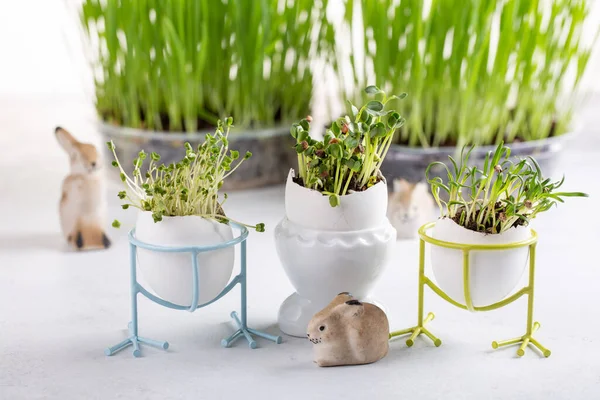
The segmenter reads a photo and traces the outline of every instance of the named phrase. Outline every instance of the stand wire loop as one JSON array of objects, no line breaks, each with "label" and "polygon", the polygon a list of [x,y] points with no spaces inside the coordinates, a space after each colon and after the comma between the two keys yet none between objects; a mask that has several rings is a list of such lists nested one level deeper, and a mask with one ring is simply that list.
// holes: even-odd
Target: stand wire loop
[{"label": "stand wire loop", "polygon": [[[463,244],[441,241],[427,235],[427,231],[434,226],[435,222],[423,225],[419,230],[420,243],[419,260],[418,321],[416,326],[401,330],[390,332],[389,339],[410,334],[406,342],[407,346],[412,346],[417,336],[424,334],[438,347],[442,344],[441,340],[424,327],[435,318],[433,313],[428,313],[427,317],[423,319],[424,299],[424,287],[428,286],[434,293],[456,307],[471,311],[490,311],[502,307],[515,301],[524,295],[528,296],[526,333],[522,336],[507,340],[491,342],[493,349],[516,344],[520,344],[516,354],[521,358],[525,353],[525,348],[531,345],[539,350],[544,357],[550,357],[551,351],[543,346],[532,336],[540,327],[539,322],[533,322],[533,308],[535,273],[535,253],[537,241],[537,233],[531,228],[531,237],[525,241],[506,244],[480,245]],[[476,250],[483,250],[488,251],[514,249],[514,248],[529,246],[529,277],[527,286],[499,302],[484,306],[474,306],[472,302],[470,275],[470,252]],[[437,246],[459,250],[463,251],[463,279],[465,304],[460,303],[450,297],[429,278],[425,274],[425,242]]]},{"label": "stand wire loop", "polygon": [[[157,246],[142,242],[135,238],[135,229],[131,230],[128,235],[130,246],[130,267],[131,319],[128,325],[129,335],[125,340],[111,347],[106,348],[104,352],[106,356],[111,356],[128,347],[133,346],[133,357],[141,357],[140,343],[167,350],[170,344],[165,341],[159,341],[138,336],[138,328],[137,295],[141,294],[153,302],[168,308],[193,312],[200,308],[205,307],[217,301],[231,291],[238,283],[241,288],[241,319],[236,311],[231,312],[231,316],[238,328],[232,335],[220,341],[223,347],[229,347],[239,338],[244,336],[248,342],[249,347],[253,349],[257,348],[257,344],[252,335],[258,336],[279,344],[283,342],[281,336],[272,335],[252,329],[247,326],[246,279],[246,240],[248,236],[248,229],[242,225],[231,222],[232,226],[240,231],[239,235],[231,240],[217,245],[205,246],[194,246],[172,247]],[[137,282],[137,248],[158,252],[177,253],[190,253],[193,279],[192,286],[192,300],[190,306],[178,305],[162,299],[151,293]],[[198,254],[237,245],[241,245],[241,266],[240,271],[216,297],[206,303],[198,305],[199,293],[199,275]]]}]

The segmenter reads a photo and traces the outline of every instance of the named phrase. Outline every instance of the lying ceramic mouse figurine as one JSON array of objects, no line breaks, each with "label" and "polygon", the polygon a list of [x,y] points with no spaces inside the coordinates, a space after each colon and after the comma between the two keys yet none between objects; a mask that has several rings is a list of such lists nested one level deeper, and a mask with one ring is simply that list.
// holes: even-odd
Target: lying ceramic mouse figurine
[{"label": "lying ceramic mouse figurine", "polygon": [[418,230],[423,224],[435,220],[435,203],[428,186],[426,182],[415,182],[411,183],[404,179],[393,179],[393,190],[389,197],[387,214],[390,221],[396,230],[398,240],[407,239],[418,238]]},{"label": "lying ceramic mouse figurine", "polygon": [[372,304],[361,302],[355,299],[348,293],[344,292],[337,295],[327,307],[315,314],[309,323],[307,337],[313,344],[315,361],[319,367],[367,364],[378,361],[387,355],[389,347],[389,324],[386,314],[378,307]]}]

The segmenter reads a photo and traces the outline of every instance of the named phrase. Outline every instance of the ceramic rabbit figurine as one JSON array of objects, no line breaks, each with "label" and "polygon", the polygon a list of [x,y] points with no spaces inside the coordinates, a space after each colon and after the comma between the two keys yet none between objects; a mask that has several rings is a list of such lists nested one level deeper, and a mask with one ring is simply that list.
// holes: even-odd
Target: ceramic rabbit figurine
[{"label": "ceramic rabbit figurine", "polygon": [[393,180],[393,191],[390,195],[388,203],[388,218],[396,230],[398,239],[409,239],[416,238],[418,234],[418,229],[424,224],[435,220],[435,204],[432,195],[430,194],[428,185],[424,182],[409,183],[406,179],[401,178]]},{"label": "ceramic rabbit figurine", "polygon": [[78,250],[85,250],[104,249],[109,247],[111,243],[104,231],[106,216],[106,206],[104,198],[103,183],[100,171],[101,163],[99,153],[94,145],[77,141],[70,133],[61,127],[55,128],[55,134],[60,145],[68,154],[70,161],[70,173],[63,181],[59,210],[61,227],[63,234],[69,245]]},{"label": "ceramic rabbit figurine", "polygon": [[327,307],[315,314],[309,323],[307,337],[313,344],[315,361],[319,367],[368,364],[375,362],[386,356],[389,348],[389,324],[385,312],[373,304],[361,302],[355,299],[348,293],[344,292],[337,295]]}]

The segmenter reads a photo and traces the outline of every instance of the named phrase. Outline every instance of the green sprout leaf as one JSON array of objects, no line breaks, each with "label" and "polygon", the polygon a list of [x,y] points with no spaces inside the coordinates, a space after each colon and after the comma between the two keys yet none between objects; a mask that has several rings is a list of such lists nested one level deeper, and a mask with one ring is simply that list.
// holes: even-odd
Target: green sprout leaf
[{"label": "green sprout leaf", "polygon": [[120,228],[121,224],[116,218],[112,223],[112,227],[117,228],[117,229]]},{"label": "green sprout leaf", "polygon": [[328,146],[327,151],[330,155],[336,158],[342,158],[343,150],[342,151],[342,146],[338,143],[333,143]]},{"label": "green sprout leaf", "polygon": [[396,127],[396,125],[401,118],[400,114],[396,113],[398,112],[393,112],[388,116],[387,123],[388,128],[392,129]]},{"label": "green sprout leaf", "polygon": [[303,118],[300,122],[300,126],[306,131],[308,131],[310,127],[308,120],[304,119]]},{"label": "green sprout leaf", "polygon": [[329,196],[329,202],[331,207],[335,207],[339,205],[340,203],[340,199],[338,195],[337,194],[333,194]]},{"label": "green sprout leaf", "polygon": [[377,86],[371,85],[369,86],[368,86],[364,89],[366,93],[371,94],[377,94],[382,92]]},{"label": "green sprout leaf", "polygon": [[370,187],[376,184],[377,182],[377,178],[376,176],[372,176],[368,179],[367,186],[368,187]]},{"label": "green sprout leaf", "polygon": [[154,222],[157,223],[163,220],[163,214],[160,212],[153,212],[152,215]]},{"label": "green sprout leaf", "polygon": [[386,136],[387,132],[385,126],[382,122],[378,122],[372,127],[370,132],[372,137],[376,138],[380,138]]},{"label": "green sprout leaf", "polygon": [[349,106],[352,116],[355,117],[357,116],[359,111],[357,107],[348,100],[346,100],[346,104]]},{"label": "green sprout leaf", "polygon": [[344,142],[346,146],[347,149],[353,149],[357,147],[359,143],[358,138],[357,138],[354,136],[347,136],[344,140]]},{"label": "green sprout leaf", "polygon": [[355,160],[352,166],[350,167],[353,172],[358,172],[361,170],[362,166],[362,161],[360,160]]},{"label": "green sprout leaf", "polygon": [[291,127],[290,130],[291,136],[296,139],[298,136],[299,132],[303,131],[302,130],[302,128],[298,123],[294,123]]},{"label": "green sprout leaf", "polygon": [[339,121],[335,121],[332,125],[331,127],[331,131],[335,137],[338,137],[340,135],[341,131],[341,129]]},{"label": "green sprout leaf", "polygon": [[305,130],[301,130],[303,131],[299,131],[297,138],[298,143],[299,142],[306,141],[309,137],[309,135],[307,131]]},{"label": "green sprout leaf", "polygon": [[379,101],[372,100],[367,103],[366,108],[367,109],[371,111],[379,112],[383,110],[384,107],[382,103]]}]

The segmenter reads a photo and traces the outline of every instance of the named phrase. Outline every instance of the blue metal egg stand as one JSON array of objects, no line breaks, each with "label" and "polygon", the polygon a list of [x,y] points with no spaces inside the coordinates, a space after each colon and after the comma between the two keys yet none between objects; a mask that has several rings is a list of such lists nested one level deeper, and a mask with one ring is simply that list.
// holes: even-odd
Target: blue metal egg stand
[{"label": "blue metal egg stand", "polygon": [[[282,342],[281,336],[275,336],[247,327],[246,280],[246,241],[248,234],[247,228],[242,225],[230,222],[231,226],[240,231],[238,236],[226,242],[209,246],[196,246],[170,247],[158,246],[142,242],[135,238],[135,228],[130,231],[128,235],[130,246],[131,320],[128,325],[129,337],[114,346],[105,349],[105,354],[109,356],[113,355],[129,346],[133,346],[133,355],[137,357],[141,356],[140,343],[146,344],[166,350],[169,346],[168,342],[145,338],[138,335],[137,295],[140,293],[150,300],[162,306],[178,310],[185,310],[192,312],[209,305],[217,301],[228,293],[239,283],[241,288],[241,319],[235,311],[230,314],[239,329],[220,342],[223,347],[228,347],[239,338],[244,336],[248,342],[250,348],[255,349],[257,344],[252,335],[262,337],[278,344]],[[177,253],[191,253],[191,265],[193,277],[193,291],[191,305],[185,306],[172,303],[160,298],[146,290],[137,280],[137,248],[158,252]],[[199,276],[198,254],[221,249],[236,245],[241,244],[241,266],[240,271],[215,298],[198,306],[199,292],[198,280]]]}]

